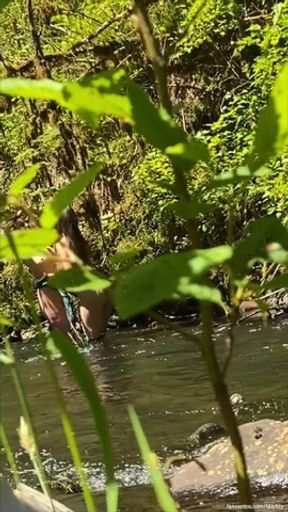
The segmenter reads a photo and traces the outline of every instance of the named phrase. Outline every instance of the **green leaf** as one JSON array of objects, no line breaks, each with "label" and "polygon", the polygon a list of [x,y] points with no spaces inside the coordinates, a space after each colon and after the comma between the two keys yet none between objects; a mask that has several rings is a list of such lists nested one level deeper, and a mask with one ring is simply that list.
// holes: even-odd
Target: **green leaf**
[{"label": "green leaf", "polygon": [[[47,247],[53,244],[59,237],[59,236],[56,230],[36,228],[35,229],[21,230],[17,230],[10,233],[18,254],[21,259],[25,259],[37,256],[42,255]],[[15,256],[13,250],[11,249],[7,235],[3,234],[0,237],[0,259],[7,260],[14,260]]]},{"label": "green leaf", "polygon": [[56,288],[65,289],[72,292],[79,292],[88,290],[92,291],[99,292],[111,286],[111,282],[94,274],[89,267],[83,266],[73,265],[72,269],[66,270],[62,270],[56,273],[56,274],[49,278],[48,282],[50,287]]},{"label": "green leaf", "polygon": [[179,284],[178,291],[172,295],[172,299],[180,299],[184,297],[192,297],[199,301],[212,302],[221,306],[224,310],[225,308],[222,300],[222,296],[220,291],[216,288],[208,285],[192,283],[186,278],[182,278]]},{"label": "green leaf", "polygon": [[258,220],[250,224],[247,231],[247,239],[240,241],[235,247],[233,257],[230,264],[235,276],[239,277],[245,275],[248,269],[252,266],[255,261],[268,260],[278,263],[283,263],[287,261],[288,253],[288,233],[286,229],[277,218],[270,216]]},{"label": "green leaf", "polygon": [[98,89],[101,93],[116,93],[118,94],[122,92],[123,88],[126,84],[127,79],[127,75],[124,69],[115,69],[111,70],[107,70],[96,75],[88,76],[81,80],[79,83],[84,86],[94,87]]},{"label": "green leaf", "polygon": [[253,172],[267,163],[270,158],[281,154],[288,143],[288,64],[286,64],[276,80],[267,106],[262,111],[260,115],[256,132],[253,151],[248,160],[248,165]]},{"label": "green leaf", "polygon": [[135,248],[124,251],[120,251],[111,257],[111,264],[115,266],[124,264],[129,263],[139,256],[142,251],[143,251],[143,247],[135,247]]},{"label": "green leaf", "polygon": [[6,7],[10,2],[12,0],[0,0],[0,11]]},{"label": "green leaf", "polygon": [[212,211],[215,207],[209,203],[200,201],[195,198],[190,201],[182,199],[169,205],[169,209],[174,210],[175,214],[185,219],[195,219],[199,214],[208,213]]},{"label": "green leaf", "polygon": [[[128,122],[132,122],[131,113],[131,105],[129,99],[125,96],[119,93],[115,93],[117,81],[121,78],[119,70],[116,71],[97,75],[95,78],[91,77],[81,82],[68,82],[64,84],[47,79],[41,80],[32,80],[20,78],[6,79],[0,80],[0,94],[31,99],[46,100],[46,101],[53,100],[63,107],[77,114],[83,119],[94,126],[102,114],[109,115],[120,118]],[[108,85],[109,79],[111,84],[110,89]]]},{"label": "green leaf", "polygon": [[61,105],[66,107],[62,94],[63,84],[47,79],[39,80],[35,80],[20,78],[8,78],[0,80],[0,94],[8,95],[9,96],[48,101],[51,100],[55,101]]},{"label": "green leaf", "polygon": [[229,185],[236,185],[240,183],[244,182],[252,178],[266,176],[272,172],[271,170],[265,167],[262,167],[253,172],[251,170],[248,166],[242,166],[234,171],[228,171],[220,174],[213,178],[208,188],[214,188],[223,187]]},{"label": "green leaf", "polygon": [[78,176],[70,183],[58,191],[55,195],[53,199],[44,206],[39,220],[41,225],[46,228],[54,228],[61,215],[66,208],[71,205],[74,200],[99,174],[103,168],[103,163],[96,163],[90,167],[90,169],[84,173],[82,173]]},{"label": "green leaf", "polygon": [[7,318],[3,316],[0,316],[0,325],[5,326],[12,326],[13,324],[13,322],[12,322]]},{"label": "green leaf", "polygon": [[30,183],[35,177],[39,171],[40,169],[40,164],[35,164],[27,169],[19,176],[15,179],[8,190],[8,195],[14,196],[18,196],[22,193],[26,186],[30,184]]},{"label": "green leaf", "polygon": [[132,106],[132,116],[136,131],[145,138],[148,143],[164,152],[167,147],[186,142],[187,138],[185,133],[167,113],[166,111],[162,109],[158,110],[153,104],[149,96],[145,93],[143,89],[133,82],[129,80],[127,89],[129,98]]},{"label": "green leaf", "polygon": [[166,255],[156,258],[152,261],[129,270],[120,276],[116,285],[114,296],[117,308],[122,317],[127,317],[135,315],[148,310],[163,301],[178,297],[191,296],[197,299],[214,302],[222,305],[221,295],[218,290],[209,286],[204,282],[207,271],[212,268],[229,260],[232,256],[232,248],[225,245],[211,249],[184,252],[179,254]]},{"label": "green leaf", "polygon": [[[125,72],[118,70],[114,70],[85,79],[81,82],[61,83],[46,79],[37,81],[19,78],[0,80],[0,94],[40,100],[52,100],[80,116],[80,117],[94,126],[102,114],[119,118],[134,125],[136,131],[146,139],[150,144],[164,152],[166,151],[175,167],[182,170],[189,170],[199,159],[208,162],[210,158],[208,148],[204,143],[195,139],[188,141],[185,133],[165,110],[156,108],[147,94],[136,84],[126,78]],[[125,81],[126,83],[127,95],[123,95],[121,90]]]},{"label": "green leaf", "polygon": [[170,157],[177,166],[179,168],[183,170],[189,170],[196,162],[201,161],[208,163],[210,160],[210,155],[208,147],[205,143],[199,140],[195,139],[191,139],[191,140],[171,146],[167,147],[165,151],[168,157]]},{"label": "green leaf", "polygon": [[172,497],[166,484],[163,475],[162,475],[160,462],[155,453],[151,451],[147,440],[137,415],[133,407],[129,406],[128,411],[131,423],[140,449],[142,458],[148,470],[157,499],[158,502],[161,508],[164,512],[178,512],[178,508]]},{"label": "green leaf", "polygon": [[93,116],[107,115],[122,119],[128,122],[131,122],[131,107],[129,99],[125,96],[111,92],[107,93],[100,92],[96,87],[91,87],[78,83],[70,83],[63,86],[63,97],[66,103],[64,106],[77,114],[86,121],[93,124]]},{"label": "green leaf", "polygon": [[100,397],[94,377],[82,354],[81,355],[68,337],[59,331],[54,330],[51,334],[55,344],[69,367],[74,378],[86,399],[90,407],[93,419],[101,441],[103,452],[103,457],[105,466],[107,482],[109,486],[109,492],[113,494],[111,501],[115,503],[115,489],[116,485],[114,477],[114,462],[112,449],[109,430],[109,425],[105,409]]},{"label": "green leaf", "polygon": [[132,116],[136,131],[145,138],[147,142],[167,154],[175,167],[182,171],[189,170],[196,162],[200,160],[208,162],[210,158],[208,147],[204,142],[194,139],[188,140],[185,133],[165,110],[156,108],[147,94],[136,84],[129,80],[128,83],[128,94],[132,107]]},{"label": "green leaf", "polygon": [[15,361],[14,360],[14,359],[7,355],[5,352],[1,351],[0,352],[0,363],[2,363],[6,365],[13,365]]},{"label": "green leaf", "polygon": [[264,290],[277,290],[283,288],[287,288],[288,290],[288,274],[283,274],[275,277],[270,281],[267,282],[261,286],[261,289]]}]

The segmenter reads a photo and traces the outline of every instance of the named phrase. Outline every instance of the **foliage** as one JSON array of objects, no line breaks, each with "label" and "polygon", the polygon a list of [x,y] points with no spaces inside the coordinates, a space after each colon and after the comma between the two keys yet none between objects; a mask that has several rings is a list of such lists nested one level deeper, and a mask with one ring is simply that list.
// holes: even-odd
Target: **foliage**
[{"label": "foliage", "polygon": [[[96,384],[84,358],[64,335],[54,331],[48,341],[42,333],[22,260],[42,253],[59,238],[54,227],[64,208],[86,193],[86,204],[94,197],[91,183],[99,172],[99,166],[80,174],[91,162],[91,155],[104,148],[109,159],[110,143],[106,144],[107,131],[114,143],[120,130],[122,150],[130,145],[122,134],[124,130],[142,151],[141,158],[137,155],[134,171],[129,179],[129,191],[122,195],[127,199],[140,191],[142,201],[149,195],[140,211],[147,213],[142,225],[149,227],[152,218],[158,229],[162,221],[158,206],[161,200],[166,223],[179,216],[184,242],[171,253],[171,244],[165,254],[139,265],[135,260],[137,253],[118,253],[118,267],[109,281],[96,276],[79,261],[68,271],[55,275],[50,281],[55,285],[74,290],[102,290],[114,283],[116,309],[125,317],[144,312],[166,300],[192,297],[200,301],[202,332],[198,337],[181,329],[181,334],[197,344],[205,361],[224,422],[232,441],[241,504],[252,504],[243,447],[225,381],[225,374],[230,356],[221,366],[214,349],[212,303],[217,303],[231,313],[232,323],[229,333],[231,340],[241,298],[249,289],[260,295],[264,288],[254,280],[253,265],[260,262],[275,262],[287,267],[288,241],[287,230],[280,218],[267,216],[242,227],[235,240],[236,215],[242,221],[241,210],[253,187],[257,189],[264,175],[267,184],[274,167],[284,171],[288,138],[288,110],[280,107],[287,104],[287,66],[282,66],[283,54],[280,48],[281,37],[286,31],[286,2],[264,12],[266,26],[263,37],[250,27],[248,13],[235,2],[207,1],[181,4],[180,18],[188,10],[188,27],[183,17],[178,28],[168,22],[173,10],[171,3],[166,8],[166,26],[178,31],[180,53],[172,56],[172,62],[205,44],[213,46],[217,37],[226,39],[237,26],[237,17],[243,16],[245,35],[236,50],[242,54],[257,42],[261,54],[242,65],[241,73],[246,76],[239,91],[232,88],[222,98],[221,115],[208,132],[207,125],[197,137],[176,114],[176,119],[154,101],[130,75],[144,80],[149,68],[139,69],[132,58],[129,64],[129,73],[122,70],[117,61],[114,68],[88,77],[89,68],[82,77],[80,59],[63,80],[65,65],[53,70],[56,80],[51,79],[50,63],[78,53],[80,42],[72,43],[73,30],[83,30],[85,47],[92,43],[94,35],[91,26],[91,5],[88,1],[80,15],[71,8],[72,16],[65,27],[65,37],[59,38],[65,18],[55,12],[43,19],[39,8],[27,10],[33,40],[15,51],[17,58],[29,60],[9,70],[10,49],[6,48],[3,64],[5,78],[0,83],[0,92],[9,98],[4,100],[5,134],[14,123],[13,116],[23,120],[28,108],[34,115],[26,142],[37,139],[32,152],[24,153],[23,161],[35,164],[44,149],[43,138],[49,143],[60,134],[65,145],[65,155],[57,155],[55,161],[63,166],[61,184],[55,180],[57,165],[52,173],[47,170],[55,155],[45,157],[46,177],[43,184],[43,197],[36,199],[40,228],[11,231],[6,220],[12,206],[31,213],[31,202],[24,204],[27,185],[37,193],[41,184],[37,167],[9,177],[7,191],[1,194],[2,232],[0,238],[0,259],[16,261],[24,292],[40,336],[51,377],[54,383],[66,436],[80,476],[88,511],[94,509],[77,448],[71,441],[73,432],[49,353],[59,349],[87,400],[102,444],[107,483],[107,511],[117,511],[117,486],[114,479],[113,457],[107,418]],[[24,417],[20,435],[38,475],[44,492],[49,496],[50,490],[45,478],[28,403],[11,349],[8,343],[0,361],[10,366]],[[135,414],[130,408],[130,417],[145,461],[149,468],[156,494],[163,510],[176,510]],[[202,233],[211,221],[217,234],[217,206],[227,226],[227,239],[223,246],[210,239],[208,249]],[[211,275],[224,267],[230,279],[229,305],[225,305],[220,291],[212,284]],[[111,39],[106,39],[95,43],[92,51],[111,56],[119,46]],[[17,12],[21,23],[20,2],[8,7],[5,32]],[[48,180],[58,190],[47,204]],[[138,225],[135,230],[123,229],[123,236],[139,238]],[[104,16],[104,7],[110,12],[104,0],[92,11]],[[46,26],[41,38],[35,27],[35,15],[38,23]],[[50,137],[45,138],[49,124],[58,126]],[[285,274],[274,281],[274,287],[287,282]],[[277,48],[266,61],[263,55],[269,47]],[[52,43],[47,42],[48,30],[57,34]],[[19,41],[27,35],[24,23],[19,34]],[[20,135],[12,129],[17,145],[21,146]],[[29,61],[32,41],[36,58]],[[9,150],[4,161],[4,170],[11,156]],[[127,2],[117,2],[118,8],[127,8]],[[157,21],[157,10],[151,6],[151,14]],[[57,48],[58,55],[42,54]],[[128,21],[120,16],[126,31]],[[239,197],[239,212],[233,209]],[[95,143],[91,132],[98,129]],[[195,29],[196,38],[190,30],[190,22]],[[120,239],[117,222],[113,228]],[[163,35],[163,25],[156,32]],[[29,77],[33,69],[36,80]],[[129,208],[136,206],[132,198]],[[72,81],[74,74],[81,79]]]}]

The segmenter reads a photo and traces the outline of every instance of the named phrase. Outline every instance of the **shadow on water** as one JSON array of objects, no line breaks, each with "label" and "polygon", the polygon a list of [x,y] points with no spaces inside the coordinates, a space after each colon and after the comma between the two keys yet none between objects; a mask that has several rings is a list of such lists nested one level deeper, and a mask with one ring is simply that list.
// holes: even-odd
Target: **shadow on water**
[{"label": "shadow on water", "polygon": [[[85,353],[95,375],[108,412],[117,467],[117,475],[121,488],[121,511],[158,512],[153,492],[147,485],[148,481],[146,472],[142,464],[127,415],[127,404],[134,404],[151,446],[163,460],[177,447],[186,445],[188,436],[205,422],[222,422],[213,396],[204,365],[195,347],[177,335],[163,331],[110,332],[107,343]],[[287,402],[288,383],[287,370],[288,350],[287,321],[264,328],[255,322],[238,327],[235,352],[228,376],[231,393],[239,392],[245,397],[246,403],[237,413],[239,423],[263,418],[288,419]],[[38,349],[32,343],[23,347],[15,346],[23,381],[29,396],[46,467],[55,486],[63,489],[70,481],[72,493],[77,490],[72,484],[76,479],[62,431],[57,409],[43,358],[36,354]],[[91,486],[99,496],[100,509],[104,510],[104,479],[100,445],[86,403],[72,379],[65,364],[59,360],[56,365],[81,448]],[[20,450],[16,432],[19,422],[19,408],[7,368],[2,368],[0,376],[2,399],[1,410],[9,436],[18,458],[26,483],[34,483],[34,476],[26,456]],[[188,509],[212,511],[225,509],[225,505],[210,499],[201,504],[199,500],[189,504]],[[62,501],[78,512],[85,511],[80,494],[65,495],[59,490]],[[223,350],[223,333],[220,328],[216,341],[220,356]]]}]

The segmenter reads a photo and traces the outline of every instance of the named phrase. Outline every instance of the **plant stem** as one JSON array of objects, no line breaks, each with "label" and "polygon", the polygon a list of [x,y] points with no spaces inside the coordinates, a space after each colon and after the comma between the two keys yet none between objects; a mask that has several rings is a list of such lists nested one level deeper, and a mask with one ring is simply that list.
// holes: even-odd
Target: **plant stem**
[{"label": "plant stem", "polygon": [[[32,417],[30,409],[21,378],[15,362],[11,367],[11,372],[23,415],[28,428],[29,436],[33,443],[33,452],[29,453],[29,455],[40,483],[43,493],[49,497],[52,503],[50,488],[48,483],[46,474],[42,464],[37,438],[33,425]],[[8,341],[6,343],[6,348],[8,356],[14,359],[13,349]]]},{"label": "plant stem", "polygon": [[154,69],[155,76],[158,94],[161,105],[171,114],[172,109],[172,104],[171,102],[167,84],[167,68],[165,60],[161,53],[154,35],[152,26],[145,6],[143,0],[134,0],[134,6],[133,11],[136,27],[140,34],[148,57],[152,64]]},{"label": "plant stem", "polygon": [[90,489],[88,483],[80,453],[79,447],[69,415],[64,398],[62,390],[60,387],[57,375],[49,354],[46,349],[47,364],[48,368],[54,388],[56,397],[60,411],[62,425],[71,454],[74,465],[77,471],[81,487],[83,491],[83,496],[86,506],[88,512],[96,512],[97,508]]},{"label": "plant stem", "polygon": [[226,428],[231,440],[234,460],[236,469],[238,486],[241,504],[252,506],[252,500],[247,468],[242,441],[233,409],[230,400],[229,393],[222,374],[216,354],[213,339],[212,310],[211,304],[203,303],[201,309],[201,313],[203,325],[203,332],[201,350],[206,363],[216,399],[219,403],[220,409]]},{"label": "plant stem", "polygon": [[3,424],[0,424],[0,440],[2,444],[6,454],[7,461],[11,469],[14,479],[16,486],[20,483],[20,479],[15,458],[8,439]]},{"label": "plant stem", "polygon": [[[251,505],[252,503],[250,487],[245,458],[241,438],[227,388],[224,379],[224,375],[220,369],[218,360],[215,352],[213,340],[213,313],[211,304],[201,303],[201,314],[203,326],[203,331],[200,345],[201,351],[206,362],[217,402],[218,401],[224,422],[231,439],[235,466],[241,503]],[[156,40],[153,34],[153,30],[144,4],[142,0],[134,0],[134,12],[137,23],[137,27],[141,35],[148,57],[153,65],[157,86],[159,98],[162,105],[171,115],[172,112],[172,104],[169,95],[167,81],[167,70],[164,58],[160,51]],[[174,167],[175,183],[183,199],[187,200],[191,200],[188,188],[186,175],[180,170]],[[196,221],[193,219],[186,222],[187,231],[192,247],[196,249],[201,247],[201,239]],[[233,236],[233,229],[234,217],[231,212],[228,231],[229,238]],[[203,1],[201,8],[205,5]]]}]

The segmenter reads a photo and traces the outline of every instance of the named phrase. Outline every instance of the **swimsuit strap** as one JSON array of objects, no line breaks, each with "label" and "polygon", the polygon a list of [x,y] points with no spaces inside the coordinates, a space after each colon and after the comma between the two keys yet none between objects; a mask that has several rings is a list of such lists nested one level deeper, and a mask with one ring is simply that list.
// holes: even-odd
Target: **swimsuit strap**
[{"label": "swimsuit strap", "polygon": [[48,287],[48,277],[47,275],[43,275],[43,276],[35,281],[35,284],[36,290],[46,287]]}]

